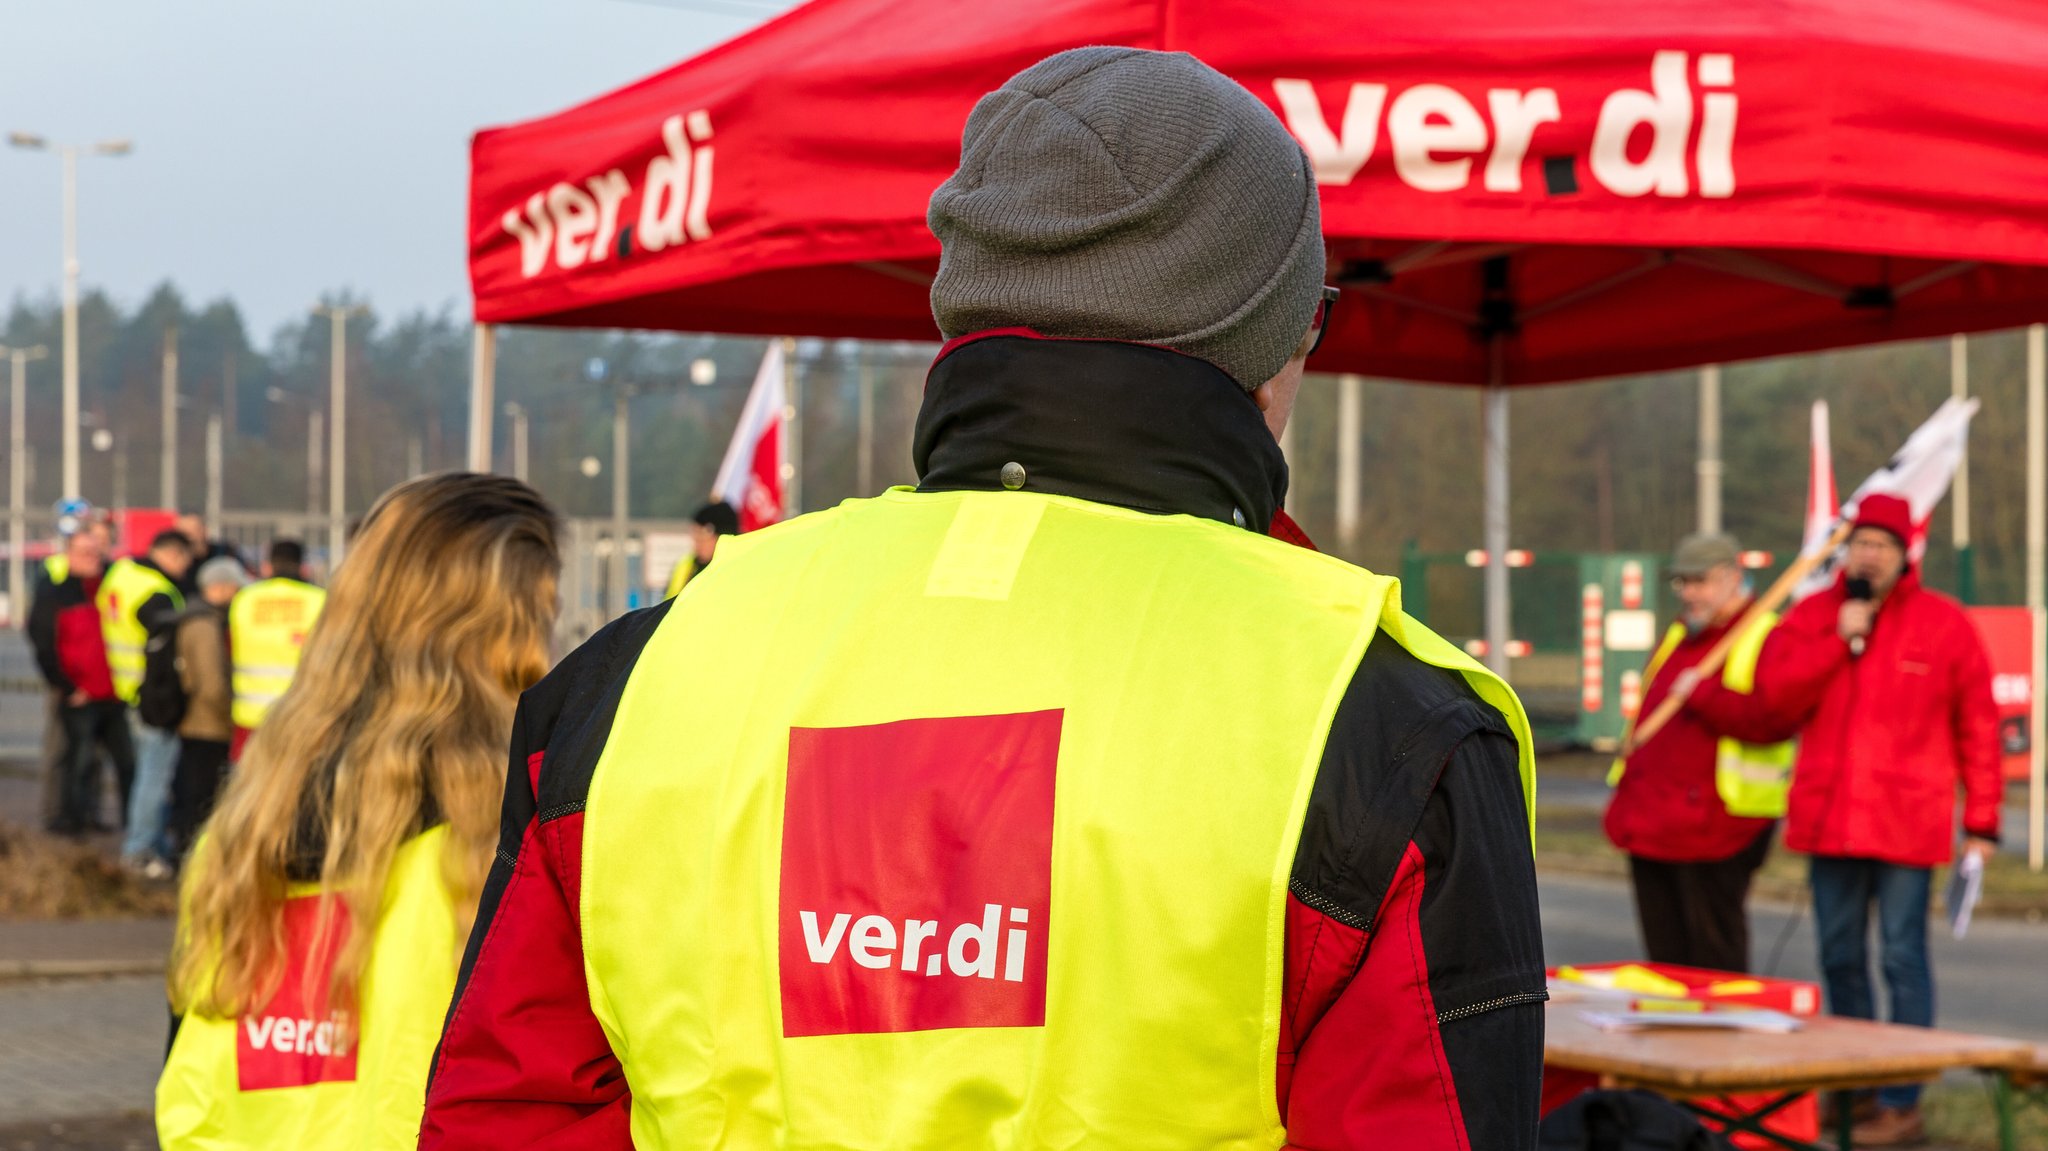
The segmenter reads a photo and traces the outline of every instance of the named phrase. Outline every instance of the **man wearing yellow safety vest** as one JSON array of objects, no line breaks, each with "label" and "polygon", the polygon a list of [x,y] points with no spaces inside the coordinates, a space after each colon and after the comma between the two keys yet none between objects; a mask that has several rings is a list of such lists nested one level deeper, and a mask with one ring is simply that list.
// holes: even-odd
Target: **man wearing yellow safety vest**
[{"label": "man wearing yellow safety vest", "polygon": [[326,591],[304,579],[304,547],[298,540],[277,539],[269,547],[266,578],[237,592],[228,612],[229,641],[232,660],[233,716],[236,752],[249,734],[259,727],[274,702],[283,695],[297,668],[306,638],[325,603]]},{"label": "man wearing yellow safety vest", "polygon": [[177,585],[191,567],[192,549],[185,535],[168,528],[154,536],[146,556],[119,559],[107,568],[96,597],[115,693],[128,706],[136,758],[136,770],[128,807],[128,821],[121,851],[124,864],[152,879],[170,876],[165,828],[178,743],[175,733],[145,724],[134,709],[143,679],[146,647],[151,637],[165,629],[184,608],[184,598]]},{"label": "man wearing yellow safety vest", "polygon": [[740,529],[737,513],[731,505],[720,500],[702,505],[693,515],[690,530],[692,549],[677,562],[671,573],[664,595],[665,599],[674,598],[690,580],[705,570],[713,560],[719,539],[724,536],[737,535]]},{"label": "man wearing yellow safety vest", "polygon": [[1330,311],[1314,173],[1275,115],[1243,88],[1187,55],[1088,47],[1048,57],[984,98],[967,121],[960,170],[933,195],[928,218],[943,248],[931,304],[948,341],[929,374],[913,448],[920,484],[721,542],[715,567],[662,606],[624,617],[588,642],[521,701],[499,845],[428,1091],[421,1147],[1270,1147],[1533,1148],[1545,997],[1527,797],[1533,778],[1524,712],[1504,684],[1401,612],[1396,582],[1268,537],[1287,487],[1277,436]]},{"label": "man wearing yellow safety vest", "polygon": [[1749,970],[1749,934],[1745,904],[1753,876],[1769,851],[1775,819],[1784,814],[1794,747],[1768,740],[1778,733],[1746,703],[1754,691],[1758,658],[1776,617],[1766,617],[1739,636],[1719,677],[1703,681],[1694,668],[1738,622],[1751,603],[1735,540],[1723,535],[1692,535],[1680,542],[1670,565],[1671,585],[1682,607],[1647,668],[1640,713],[1647,714],[1674,693],[1687,703],[1668,726],[1616,764],[1615,790],[1604,820],[1610,841],[1629,855],[1638,919],[1648,959],[1656,962],[1729,971]]}]

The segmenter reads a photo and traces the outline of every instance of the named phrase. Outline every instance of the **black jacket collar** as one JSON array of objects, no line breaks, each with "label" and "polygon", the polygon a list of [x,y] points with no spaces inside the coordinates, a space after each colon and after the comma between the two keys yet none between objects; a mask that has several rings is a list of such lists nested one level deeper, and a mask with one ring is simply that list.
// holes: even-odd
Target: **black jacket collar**
[{"label": "black jacket collar", "polygon": [[1029,334],[1003,334],[970,340],[943,352],[929,374],[912,444],[920,491],[1001,490],[1005,465],[1015,462],[1024,469],[1024,488],[1159,514],[1189,514],[1265,532],[1284,499],[1288,477],[1284,459],[1253,400],[1228,375],[1207,363],[1163,348],[1114,342],[1046,339]]}]

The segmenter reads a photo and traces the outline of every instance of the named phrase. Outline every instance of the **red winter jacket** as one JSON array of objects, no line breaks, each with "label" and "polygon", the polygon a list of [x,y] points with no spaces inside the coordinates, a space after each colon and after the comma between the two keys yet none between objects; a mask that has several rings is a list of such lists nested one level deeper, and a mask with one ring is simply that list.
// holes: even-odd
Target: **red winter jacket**
[{"label": "red winter jacket", "polygon": [[1758,693],[1775,722],[1801,721],[1801,742],[1790,799],[1786,844],[1796,850],[1819,855],[1875,859],[1905,866],[1930,867],[1949,862],[1953,850],[1956,789],[1964,788],[1963,826],[1971,835],[1997,839],[2002,795],[1996,709],[1987,654],[1972,623],[1956,602],[1921,585],[1917,572],[1908,571],[1880,607],[1863,654],[1855,659],[1836,631],[1844,596],[1843,581],[1797,606],[1767,643],[1760,663]]},{"label": "red winter jacket", "polygon": [[60,582],[50,579],[46,570],[39,574],[28,621],[28,633],[41,672],[52,690],[65,697],[80,691],[91,701],[109,701],[117,698],[104,642],[100,613],[95,598],[102,578],[71,575]]},{"label": "red winter jacket", "polygon": [[[1333,719],[1300,835],[1287,904],[1276,1093],[1291,1146],[1304,1149],[1400,1148],[1404,1151],[1534,1151],[1545,990],[1534,872],[1514,742],[1502,719],[1454,675],[1422,664],[1390,640],[1371,643]],[[668,604],[629,615],[597,633],[520,701],[499,844],[429,1084],[420,1145],[424,1151],[502,1148],[626,1151],[631,1088],[592,1011],[578,926],[583,890],[583,802],[633,662],[669,608]],[[1244,392],[1211,367],[1168,351],[1097,342],[985,339],[940,359],[919,421],[921,444],[935,408],[949,415],[942,450],[917,458],[926,489],[993,485],[1005,460],[1045,458],[1074,468],[1032,467],[1032,483],[1050,492],[1156,511],[1193,506],[1229,523],[1234,496],[1273,488],[1254,452],[1211,442],[1219,423],[1284,466]],[[1280,536],[1307,544],[1272,500],[1251,510]],[[1012,397],[1056,386],[1061,403],[1012,404]]]},{"label": "red winter jacket", "polygon": [[[1631,755],[1605,815],[1605,832],[1616,847],[1632,855],[1665,862],[1708,862],[1728,859],[1753,843],[1772,821],[1732,816],[1720,799],[1715,781],[1719,739],[1727,736],[1751,742],[1772,742],[1785,736],[1773,733],[1770,716],[1754,716],[1751,709],[1739,705],[1747,699],[1725,689],[1716,675],[1701,683],[1683,710]],[[1650,714],[1667,698],[1680,673],[1698,664],[1740,616],[1745,604],[1732,611],[1725,622],[1683,639],[1658,669],[1644,691],[1640,712]]]}]

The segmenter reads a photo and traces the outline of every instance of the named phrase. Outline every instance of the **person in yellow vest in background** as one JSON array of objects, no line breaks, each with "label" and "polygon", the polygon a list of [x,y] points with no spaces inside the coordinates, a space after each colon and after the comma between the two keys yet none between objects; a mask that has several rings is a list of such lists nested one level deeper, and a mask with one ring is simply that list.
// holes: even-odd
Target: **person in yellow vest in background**
[{"label": "person in yellow vest in background", "polygon": [[664,595],[665,600],[674,598],[692,578],[707,568],[712,561],[720,538],[739,534],[740,530],[737,513],[732,506],[719,500],[702,506],[693,514],[690,531],[693,549],[675,564]]},{"label": "person in yellow vest in background", "polygon": [[1640,714],[1648,714],[1674,693],[1687,703],[1669,725],[1617,762],[1604,826],[1610,840],[1629,856],[1638,919],[1647,958],[1654,962],[1738,972],[1751,967],[1746,902],[1753,876],[1769,852],[1775,820],[1785,812],[1794,747],[1745,701],[1754,694],[1757,662],[1776,617],[1766,615],[1739,634],[1720,676],[1703,680],[1695,666],[1735,627],[1752,604],[1736,541],[1726,535],[1692,535],[1679,542],[1668,571],[1681,609],[1647,667]]},{"label": "person in yellow vest in background", "polygon": [[135,707],[143,680],[146,647],[151,637],[165,631],[186,604],[178,586],[192,566],[193,552],[187,537],[172,528],[154,536],[145,556],[118,559],[107,568],[96,597],[116,695],[129,706],[136,765],[121,853],[124,865],[150,879],[167,878],[172,874],[166,830],[172,780],[178,749],[176,733],[144,723]]},{"label": "person in yellow vest in background", "polygon": [[557,600],[560,521],[536,491],[507,477],[445,473],[390,490],[371,511],[306,649],[297,681],[253,736],[186,866],[169,981],[174,1031],[156,1095],[156,1132],[164,1151],[393,1151],[415,1147],[427,1070],[493,848],[515,699],[546,671]]},{"label": "person in yellow vest in background", "polygon": [[264,578],[237,593],[228,612],[229,643],[232,662],[234,749],[236,755],[292,681],[309,634],[324,605],[327,592],[304,578],[304,547],[298,540],[278,539],[270,544]]},{"label": "person in yellow vest in background", "polygon": [[1508,686],[1401,611],[1397,583],[1269,535],[1288,485],[1277,437],[1331,311],[1314,171],[1277,116],[1247,90],[1189,55],[1097,46],[1052,55],[982,99],[967,122],[959,171],[932,195],[928,217],[943,249],[930,299],[947,343],[928,376],[912,448],[919,483],[719,542],[716,563],[676,598],[607,626],[522,699],[497,859],[428,1093],[422,1151],[493,1148],[1097,1148],[1462,1147],[1522,1151],[1535,1147],[1545,985],[1531,838],[1529,727]]}]

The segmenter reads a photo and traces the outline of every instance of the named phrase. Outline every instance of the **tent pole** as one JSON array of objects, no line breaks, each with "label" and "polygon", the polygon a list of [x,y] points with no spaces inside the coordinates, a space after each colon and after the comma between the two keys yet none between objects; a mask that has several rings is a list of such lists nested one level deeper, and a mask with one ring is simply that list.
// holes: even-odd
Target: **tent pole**
[{"label": "tent pole", "polygon": [[495,370],[497,331],[494,325],[478,323],[473,326],[473,350],[469,403],[468,470],[485,473],[492,471],[492,447]]},{"label": "tent pole", "polygon": [[[1958,598],[1965,604],[1975,603],[1974,557],[1971,550],[1968,441],[1965,437],[1952,489],[1953,539],[1956,556]],[[1968,375],[1967,335],[1956,334],[1951,337],[1951,361],[1952,393],[1957,400],[1967,400],[1969,392]]]},{"label": "tent pole", "polygon": [[1497,333],[1488,340],[1489,380],[1482,397],[1482,433],[1484,460],[1483,545],[1487,555],[1484,573],[1484,632],[1487,666],[1505,679],[1509,672],[1507,645],[1510,638],[1511,608],[1506,560],[1509,547],[1508,393],[1505,385],[1503,339]]},{"label": "tent pole", "polygon": [[1722,498],[1723,461],[1722,456],[1721,375],[1718,363],[1701,367],[1699,379],[1699,422],[1697,474],[1698,478],[1698,533],[1719,534],[1723,531]]},{"label": "tent pole", "polygon": [[2048,326],[2036,323],[2027,329],[2027,421],[2028,431],[2027,592],[2032,621],[2032,663],[2029,676],[2032,692],[2029,728],[2030,757],[2029,802],[2029,866],[2038,873],[2044,867],[2044,825],[2048,825],[2048,683],[2043,682],[2044,668],[2048,668],[2048,489],[2048,428]]},{"label": "tent pole", "polygon": [[1339,395],[1336,511],[1338,542],[1346,556],[1355,555],[1359,525],[1361,494],[1362,378],[1353,374],[1339,376]]}]

